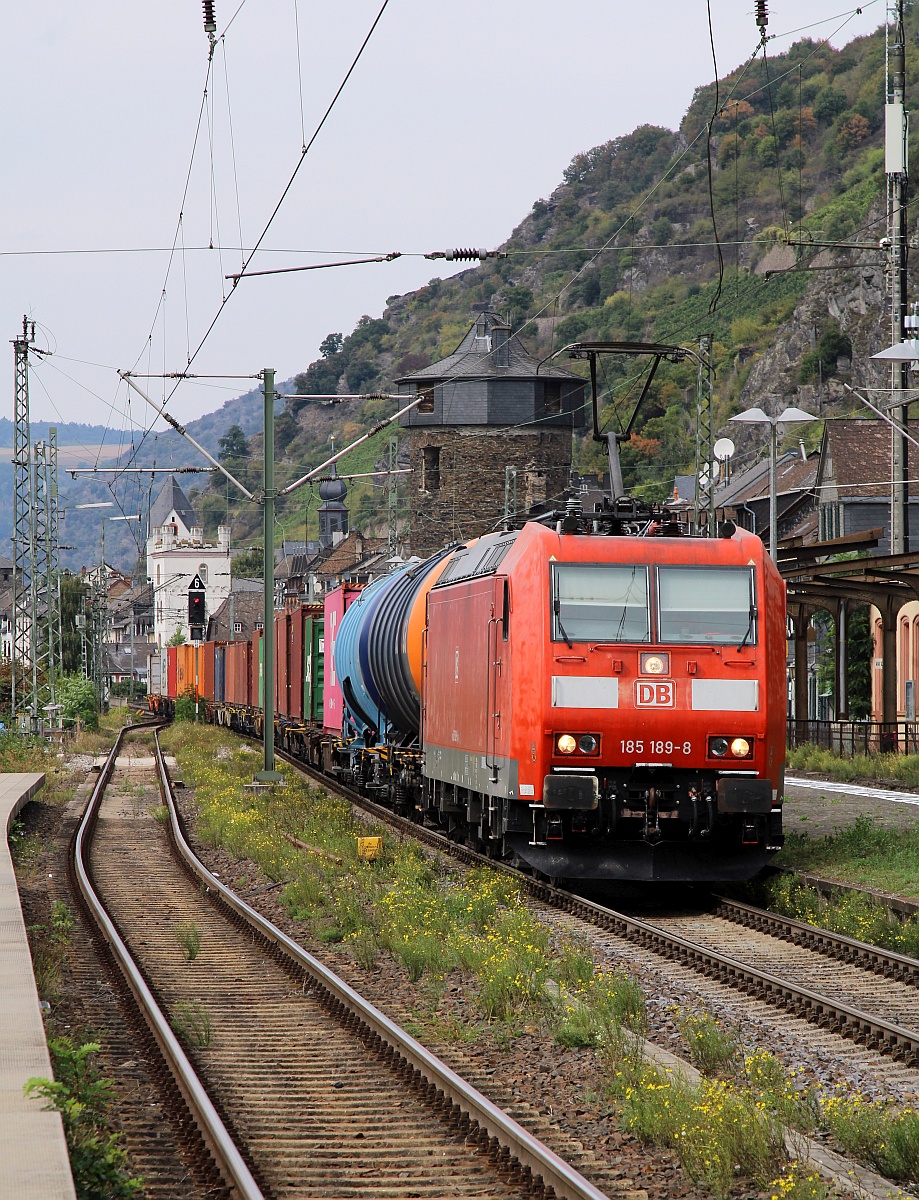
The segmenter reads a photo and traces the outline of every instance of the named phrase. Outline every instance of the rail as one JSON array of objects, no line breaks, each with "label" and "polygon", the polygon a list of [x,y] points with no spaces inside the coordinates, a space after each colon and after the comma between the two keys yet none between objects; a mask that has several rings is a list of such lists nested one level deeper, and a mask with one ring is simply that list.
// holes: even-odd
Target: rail
[{"label": "rail", "polygon": [[545,1186],[553,1188],[559,1200],[607,1200],[603,1193],[547,1147],[347,984],[228,888],[199,861],[184,837],[159,741],[155,733],[157,764],[164,801],[169,808],[172,832],[177,850],[194,875],[229,908],[310,975],[335,1004],[358,1016],[379,1040],[403,1059],[414,1071],[475,1122],[491,1138],[507,1149],[520,1164],[542,1179]]},{"label": "rail", "polygon": [[[526,894],[672,959],[676,958],[704,974],[720,978],[734,987],[784,1007],[810,1021],[828,1027],[853,1040],[871,1043],[879,1050],[914,1064],[919,1064],[919,1033],[761,970],[643,920],[622,913],[539,880],[457,844],[438,833],[399,816],[281,752],[278,756],[311,778],[415,839],[465,862],[488,867],[514,877]],[[911,973],[904,956],[867,946],[875,954],[866,960],[865,967],[884,974],[884,959],[899,972]],[[812,926],[814,935],[824,935],[823,946],[829,945],[827,933]],[[845,950],[854,954],[854,940],[846,939],[850,944]],[[763,917],[781,918],[763,912]]]},{"label": "rail", "polygon": [[235,1187],[241,1200],[266,1200],[202,1084],[94,888],[87,859],[89,840],[97,819],[102,797],[110,780],[125,734],[140,729],[151,729],[149,722],[141,725],[126,726],[121,730],[100,774],[78,829],[74,844],[73,869],[80,891],[93,919],[109,946],[132,994],[207,1144],[226,1180]]}]

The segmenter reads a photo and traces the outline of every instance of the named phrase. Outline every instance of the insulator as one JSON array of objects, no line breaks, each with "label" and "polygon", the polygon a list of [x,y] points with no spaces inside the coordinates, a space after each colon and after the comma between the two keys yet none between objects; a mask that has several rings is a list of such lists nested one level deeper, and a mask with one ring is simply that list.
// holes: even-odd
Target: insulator
[{"label": "insulator", "polygon": [[755,7],[756,12],[755,21],[763,32],[768,24],[768,11],[767,0],[756,0]]},{"label": "insulator", "polygon": [[203,0],[204,26],[205,32],[210,33],[216,32],[216,22],[214,0]]},{"label": "insulator", "polygon": [[471,261],[477,259],[483,261],[489,257],[489,251],[485,249],[456,248],[451,250],[447,250],[444,256],[447,261]]}]

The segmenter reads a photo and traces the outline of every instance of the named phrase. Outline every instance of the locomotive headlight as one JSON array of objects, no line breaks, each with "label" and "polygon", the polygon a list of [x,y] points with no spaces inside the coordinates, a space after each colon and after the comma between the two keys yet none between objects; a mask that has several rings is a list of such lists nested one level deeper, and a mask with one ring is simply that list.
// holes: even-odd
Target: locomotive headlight
[{"label": "locomotive headlight", "polygon": [[751,746],[748,740],[742,737],[738,737],[731,740],[730,749],[732,755],[737,758],[745,758],[749,756],[751,752]]},{"label": "locomotive headlight", "polygon": [[715,757],[723,757],[727,755],[730,747],[728,739],[724,737],[714,737],[709,739],[709,750],[711,755]]},{"label": "locomotive headlight", "polygon": [[663,653],[643,653],[640,657],[640,670],[642,674],[655,675],[666,675],[669,671],[669,654]]},{"label": "locomotive headlight", "polygon": [[578,748],[584,754],[591,755],[597,752],[598,746],[597,738],[591,734],[584,734],[578,740]]},{"label": "locomotive headlight", "polygon": [[577,741],[575,737],[569,734],[562,734],[557,738],[556,747],[559,753],[565,755],[570,755],[574,753],[577,748]]}]

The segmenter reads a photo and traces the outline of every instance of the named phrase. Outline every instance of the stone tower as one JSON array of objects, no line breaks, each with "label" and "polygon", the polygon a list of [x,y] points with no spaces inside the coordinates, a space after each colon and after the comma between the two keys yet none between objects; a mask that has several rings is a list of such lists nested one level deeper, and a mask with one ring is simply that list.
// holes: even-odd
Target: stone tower
[{"label": "stone tower", "polygon": [[425,400],[400,420],[409,432],[410,464],[410,553],[425,557],[454,540],[475,537],[501,527],[505,503],[506,467],[516,469],[516,508],[518,524],[530,510],[540,511],[559,503],[570,477],[573,428],[583,424],[584,380],[557,366],[539,363],[528,354],[501,316],[486,310],[477,314],[476,320],[452,355],[396,381],[402,395],[425,394]]},{"label": "stone tower", "polygon": [[[348,509],[344,502],[347,491],[347,483],[337,476],[336,464],[332,463],[330,470],[331,478],[324,480],[319,486],[320,505],[318,510],[319,536],[320,547],[324,550],[330,549],[346,536],[349,528],[348,519]],[[334,440],[331,448],[334,455]]]}]

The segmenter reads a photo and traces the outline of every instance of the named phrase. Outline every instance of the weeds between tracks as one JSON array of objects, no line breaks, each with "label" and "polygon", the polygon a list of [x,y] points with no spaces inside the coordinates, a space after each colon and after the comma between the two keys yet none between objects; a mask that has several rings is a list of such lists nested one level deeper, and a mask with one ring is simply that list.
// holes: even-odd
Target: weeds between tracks
[{"label": "weeds between tracks", "polygon": [[[704,1075],[697,1085],[654,1064],[645,1057],[646,999],[640,984],[625,971],[601,971],[585,941],[557,935],[528,909],[513,878],[483,868],[463,869],[384,826],[357,821],[350,804],[284,768],[284,783],[271,792],[246,793],[255,760],[253,749],[223,731],[184,725],[168,729],[161,740],[180,760],[184,779],[193,789],[200,840],[252,865],[238,864],[231,885],[244,890],[261,875],[282,885],[279,899],[317,942],[341,943],[364,970],[372,970],[382,954],[400,963],[408,978],[437,993],[450,986],[463,992],[463,1003],[436,1031],[459,1040],[475,1040],[486,1027],[500,1040],[532,1023],[551,1033],[563,1047],[586,1046],[596,1049],[600,1088],[618,1107],[621,1123],[643,1139],[672,1147],[691,1178],[723,1196],[734,1186],[738,1169],[781,1200],[824,1200],[828,1190],[819,1178],[786,1159],[783,1127],[829,1130],[844,1149],[859,1150],[864,1161],[898,1178],[919,1181],[919,1135],[915,1160],[906,1152],[916,1115],[838,1091],[813,1093],[810,1078],[792,1072],[764,1050],[741,1059],[733,1034],[708,1016],[677,1014],[686,1044]],[[358,859],[356,837],[370,833],[383,838],[383,855],[373,863]],[[869,1147],[862,1132],[865,1120],[882,1132]],[[288,837],[324,851],[323,855],[299,852]],[[895,1142],[902,1148],[895,1154],[883,1150]]]}]

